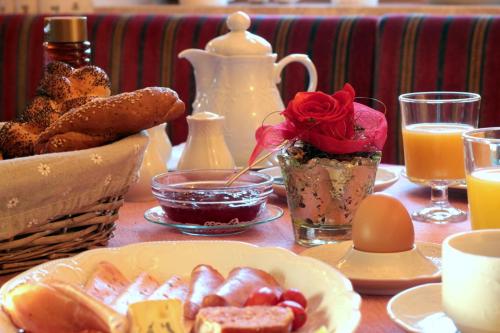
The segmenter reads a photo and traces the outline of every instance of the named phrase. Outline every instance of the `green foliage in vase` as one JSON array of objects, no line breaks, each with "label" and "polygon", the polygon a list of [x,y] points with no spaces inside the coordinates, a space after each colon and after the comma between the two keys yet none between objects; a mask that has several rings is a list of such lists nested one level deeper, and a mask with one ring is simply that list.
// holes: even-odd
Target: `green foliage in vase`
[{"label": "green foliage in vase", "polygon": [[309,143],[299,140],[297,140],[293,145],[286,149],[286,153],[296,161],[300,164],[306,163],[310,160],[314,158],[319,158],[334,159],[340,161],[350,161],[357,157],[369,158],[376,161],[380,161],[382,155],[380,151],[359,152],[347,154],[334,154],[325,152],[317,148],[313,145]]}]

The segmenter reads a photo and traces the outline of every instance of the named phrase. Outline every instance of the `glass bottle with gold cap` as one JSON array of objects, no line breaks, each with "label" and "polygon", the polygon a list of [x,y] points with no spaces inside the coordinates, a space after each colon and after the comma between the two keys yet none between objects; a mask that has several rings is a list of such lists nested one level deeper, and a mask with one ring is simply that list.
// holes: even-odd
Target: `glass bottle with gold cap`
[{"label": "glass bottle with gold cap", "polygon": [[62,61],[76,68],[90,64],[91,46],[87,36],[87,18],[83,16],[62,16],[58,17],[46,17],[44,23],[44,65],[54,61]]}]

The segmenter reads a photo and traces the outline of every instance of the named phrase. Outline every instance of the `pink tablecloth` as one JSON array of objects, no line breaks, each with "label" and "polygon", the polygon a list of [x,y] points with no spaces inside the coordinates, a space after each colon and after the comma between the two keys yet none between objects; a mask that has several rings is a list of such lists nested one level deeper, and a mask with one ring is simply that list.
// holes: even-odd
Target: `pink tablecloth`
[{"label": "pink tablecloth", "polygon": [[[136,242],[159,240],[189,240],[200,239],[200,237],[183,235],[169,228],[149,223],[144,220],[143,215],[145,210],[156,205],[156,202],[146,202],[144,203],[126,203],[121,211],[117,230],[114,237],[110,242],[110,246],[119,246]],[[271,203],[286,209],[283,217],[276,221],[256,227],[242,234],[228,237],[215,237],[210,239],[233,240],[247,242],[262,246],[277,246],[289,249],[297,253],[306,249],[294,243],[291,225],[285,199],[277,196],[273,196]],[[386,312],[386,305],[389,297],[364,296],[362,306],[362,322],[358,330],[360,332],[404,332],[390,320]],[[400,199],[409,210],[419,209],[429,201],[430,195],[430,189],[412,184],[402,177],[397,183],[384,191]],[[417,241],[423,241],[441,243],[444,238],[450,234],[471,229],[468,221],[459,223],[446,225],[434,225],[416,222],[414,224]],[[459,189],[450,189],[450,199],[453,204],[462,209],[467,210],[466,191]]]},{"label": "pink tablecloth", "polygon": [[[176,231],[169,228],[147,222],[143,217],[145,210],[156,205],[156,202],[128,203],[121,208],[115,236],[109,242],[109,247],[115,247],[137,242],[168,240],[187,240],[200,239],[200,237],[183,235]],[[298,253],[305,249],[294,243],[293,236],[285,199],[277,196],[272,196],[271,203],[280,206],[286,210],[284,216],[273,222],[257,226],[240,235],[221,237],[213,237],[212,239],[243,241],[262,246],[276,246],[286,248]],[[386,312],[386,304],[390,297],[363,296],[362,311],[362,321],[358,331],[363,332],[404,332],[390,320]],[[385,191],[399,198],[410,211],[420,208],[428,202],[430,197],[430,190],[410,183],[402,177],[398,182]],[[424,241],[441,243],[444,238],[450,234],[471,229],[468,221],[459,223],[447,225],[434,225],[416,222],[414,223],[417,241]],[[452,190],[450,192],[450,198],[453,204],[462,209],[467,210],[466,190]],[[1,277],[0,282],[6,281],[9,277]]]}]

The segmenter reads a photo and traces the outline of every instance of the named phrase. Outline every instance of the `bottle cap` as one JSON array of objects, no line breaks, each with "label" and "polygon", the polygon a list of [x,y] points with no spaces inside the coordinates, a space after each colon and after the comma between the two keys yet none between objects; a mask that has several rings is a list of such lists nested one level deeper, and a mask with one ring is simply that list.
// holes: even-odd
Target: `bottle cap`
[{"label": "bottle cap", "polygon": [[58,17],[46,17],[44,21],[44,33],[46,42],[78,42],[87,41],[88,38],[87,33],[87,18],[83,16],[60,16]]}]

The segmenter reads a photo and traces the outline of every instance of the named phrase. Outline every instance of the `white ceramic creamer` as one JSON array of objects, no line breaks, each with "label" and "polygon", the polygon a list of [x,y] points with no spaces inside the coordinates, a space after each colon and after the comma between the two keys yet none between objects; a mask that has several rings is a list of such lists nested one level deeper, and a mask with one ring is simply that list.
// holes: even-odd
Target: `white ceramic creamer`
[{"label": "white ceramic creamer", "polygon": [[181,170],[192,169],[231,169],[235,167],[234,161],[226,144],[223,131],[224,117],[210,112],[199,112],[191,116],[187,116],[187,120],[189,128],[189,135],[184,149],[178,164],[177,169]]}]

